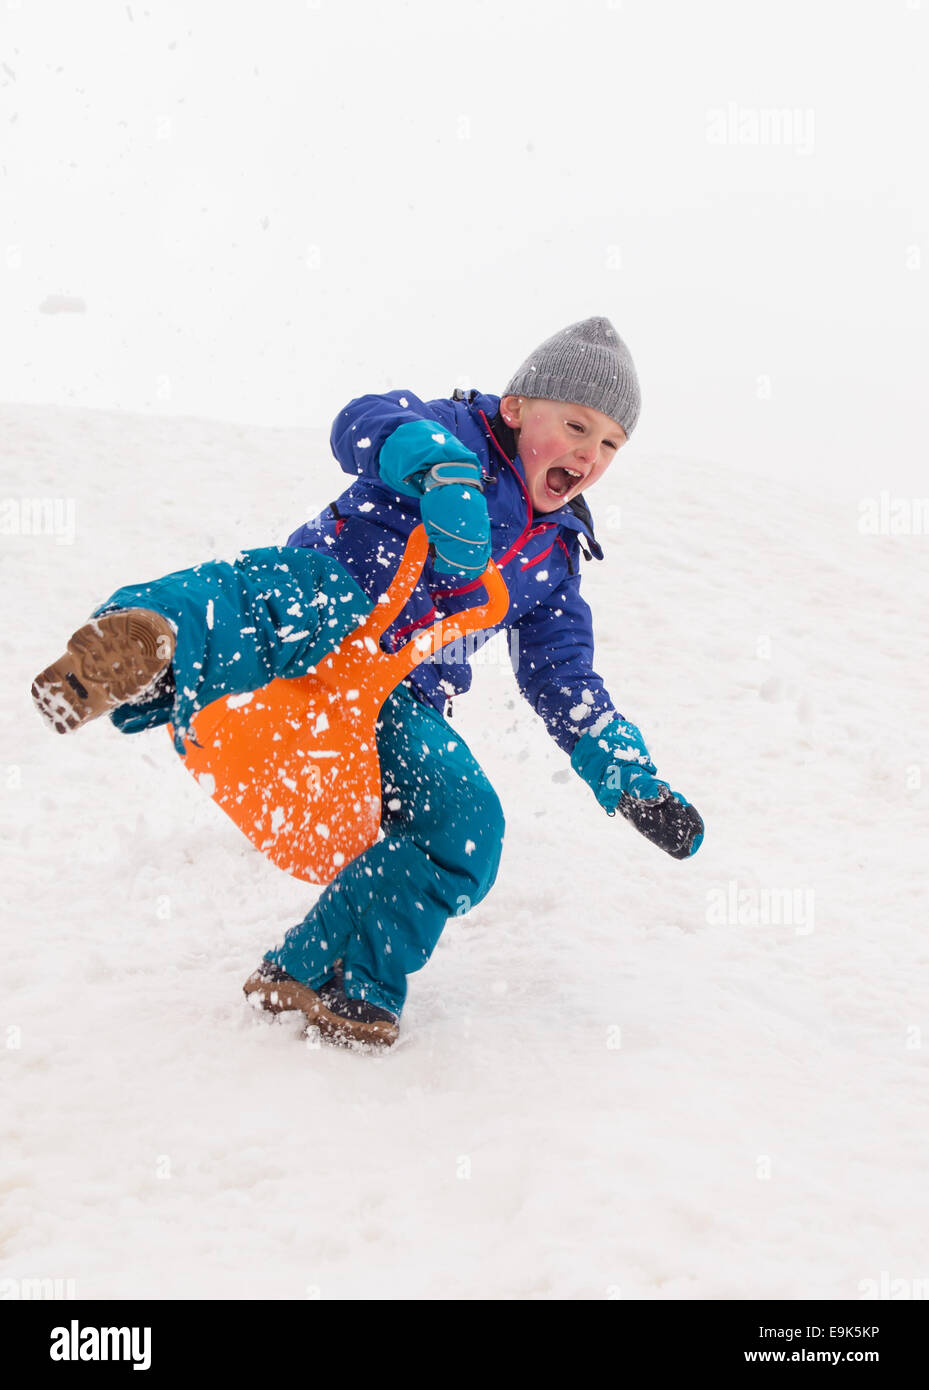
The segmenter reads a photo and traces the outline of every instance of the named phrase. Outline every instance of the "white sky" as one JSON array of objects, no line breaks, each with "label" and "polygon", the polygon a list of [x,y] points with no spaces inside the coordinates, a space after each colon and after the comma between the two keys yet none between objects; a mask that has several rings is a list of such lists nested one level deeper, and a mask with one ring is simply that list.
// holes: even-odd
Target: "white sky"
[{"label": "white sky", "polygon": [[[0,249],[0,398],[196,415],[267,424],[326,426],[350,396],[402,385],[425,397],[449,394],[457,380],[496,392],[526,354],[559,326],[593,313],[608,315],[630,345],[643,383],[643,416],[629,450],[668,451],[829,485],[917,492],[925,475],[924,398],[929,365],[928,0],[778,0],[767,3],[583,0],[578,4],[284,1],[271,4],[0,0]],[[752,123],[771,111],[789,113],[780,142],[752,140]],[[81,297],[86,313],[42,313],[38,307],[51,294]]]}]

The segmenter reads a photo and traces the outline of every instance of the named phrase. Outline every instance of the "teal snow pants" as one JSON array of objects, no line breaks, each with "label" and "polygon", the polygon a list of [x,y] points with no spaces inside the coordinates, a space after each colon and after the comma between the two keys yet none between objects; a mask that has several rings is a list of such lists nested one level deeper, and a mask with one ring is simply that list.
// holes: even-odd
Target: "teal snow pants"
[{"label": "teal snow pants", "polygon": [[[381,772],[383,837],[343,869],[300,923],[288,930],[281,945],[264,956],[302,982],[316,988],[332,975],[335,960],[343,961],[346,993],[401,1014],[409,975],[427,962],[449,917],[466,912],[486,895],[496,878],[505,826],[499,799],[466,744],[440,713],[402,684],[385,701],[378,724],[377,743]],[[142,585],[122,587],[95,610],[94,617],[116,608],[145,607],[170,618],[178,634],[172,669],[175,686],[144,703],[119,705],[110,718],[122,732],[132,733],[171,720],[180,754],[192,714],[215,699],[259,688],[274,678],[302,676],[363,619],[373,605],[334,559],[308,548],[270,547],[244,552],[234,563],[208,562]]]},{"label": "teal snow pants", "polygon": [[426,964],[449,917],[466,912],[488,893],[496,877],[505,825],[499,799],[469,749],[440,713],[400,685],[383,705],[377,735],[382,791],[382,828],[385,836],[345,867],[326,889],[304,920],[288,932],[281,946],[264,957],[315,988],[332,974],[332,960],[343,959],[346,994],[381,1006],[399,1016],[406,996],[406,976]]}]

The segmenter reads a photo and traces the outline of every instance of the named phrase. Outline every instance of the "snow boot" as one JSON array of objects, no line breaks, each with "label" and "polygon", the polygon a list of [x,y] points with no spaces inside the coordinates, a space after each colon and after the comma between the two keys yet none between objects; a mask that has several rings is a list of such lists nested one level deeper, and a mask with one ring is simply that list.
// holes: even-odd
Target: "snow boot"
[{"label": "snow boot", "polygon": [[61,734],[68,733],[121,704],[137,700],[169,666],[176,647],[175,630],[167,619],[152,610],[134,608],[116,611],[89,621],[70,637],[65,654],[37,676],[30,689],[37,708],[48,724]]},{"label": "snow boot", "polygon": [[387,1010],[364,1001],[351,999],[344,993],[341,963],[337,963],[334,976],[316,990],[297,981],[281,968],[265,960],[245,983],[244,990],[247,997],[255,996],[264,1010],[274,1013],[295,1010],[303,1013],[307,1020],[307,1031],[313,1026],[327,1039],[342,1045],[361,1044],[383,1047],[392,1046],[398,1035],[397,1017]]},{"label": "snow boot", "polygon": [[317,1025],[322,1034],[336,1041],[347,1042],[358,1041],[380,1046],[390,1046],[396,1041],[399,1031],[397,1017],[386,1009],[366,1001],[349,997],[344,990],[344,976],[341,961],[337,961],[333,978],[321,985],[317,993],[322,1005]]}]

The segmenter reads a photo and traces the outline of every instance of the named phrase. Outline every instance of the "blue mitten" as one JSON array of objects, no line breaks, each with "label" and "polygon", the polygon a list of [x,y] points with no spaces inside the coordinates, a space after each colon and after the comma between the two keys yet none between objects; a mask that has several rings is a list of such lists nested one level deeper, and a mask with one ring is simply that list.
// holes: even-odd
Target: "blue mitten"
[{"label": "blue mitten", "polygon": [[572,766],[592,789],[599,803],[612,815],[618,811],[646,837],[673,857],[683,859],[695,854],[703,840],[704,824],[698,812],[678,793],[672,792],[668,784],[658,780],[640,730],[632,723],[617,717],[596,734],[588,732],[581,736],[572,754]]},{"label": "blue mitten", "polygon": [[434,550],[434,570],[443,573],[478,576],[485,571],[491,552],[490,524],[484,497],[480,464],[476,456],[454,436],[434,421],[416,420],[402,425],[389,436],[380,449],[379,466],[382,479],[404,495],[421,497],[421,514],[428,538]]},{"label": "blue mitten", "polygon": [[461,573],[475,577],[484,573],[491,553],[490,523],[482,486],[480,464],[475,463],[436,464],[426,477],[421,513],[426,532],[435,551],[434,570],[444,573]]}]

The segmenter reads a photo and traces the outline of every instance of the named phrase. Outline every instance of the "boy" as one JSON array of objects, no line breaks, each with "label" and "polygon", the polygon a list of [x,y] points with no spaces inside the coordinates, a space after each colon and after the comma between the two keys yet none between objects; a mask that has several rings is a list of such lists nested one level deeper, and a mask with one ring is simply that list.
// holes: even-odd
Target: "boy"
[{"label": "boy", "polygon": [[[212,700],[304,672],[356,624],[389,585],[412,527],[423,521],[432,554],[408,603],[384,636],[383,646],[394,651],[416,630],[473,604],[491,554],[506,581],[511,605],[500,627],[517,633],[514,662],[519,687],[608,814],[619,812],[676,859],[695,854],[703,838],[703,821],[686,800],[658,779],[640,731],[618,713],[593,665],[592,614],[580,594],[580,556],[602,558],[583,493],[602,476],[636,425],[641,400],[629,350],[606,318],[592,318],[557,332],[527,358],[499,397],[468,391],[425,403],[406,390],[357,398],[337,417],[330,437],[334,455],[354,480],[325,513],[299,528],[284,547],[248,552],[232,566],[212,562],[147,585],[118,590],[72,638],[66,655],[39,676],[32,690],[44,715],[63,733],[106,710],[126,733],[172,719],[180,752],[191,713]],[[468,661],[449,649],[417,667],[384,703],[378,726],[383,838],[347,865],[245,983],[245,994],[267,1011],[301,1010],[309,1026],[338,1041],[389,1046],[396,1040],[408,975],[424,965],[463,895],[474,906],[493,887],[505,828],[500,803],[480,767],[442,711],[471,684]]]}]

